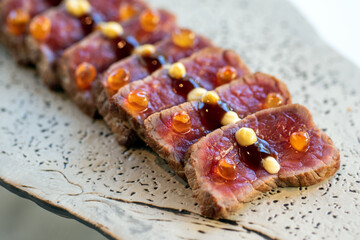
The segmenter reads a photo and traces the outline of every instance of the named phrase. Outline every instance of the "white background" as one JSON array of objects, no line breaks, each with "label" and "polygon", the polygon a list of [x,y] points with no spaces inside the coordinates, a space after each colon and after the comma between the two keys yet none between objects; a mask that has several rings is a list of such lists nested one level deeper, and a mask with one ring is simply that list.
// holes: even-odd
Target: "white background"
[{"label": "white background", "polygon": [[332,47],[344,56],[360,67],[360,0],[288,0],[293,3],[315,28],[320,36]]}]

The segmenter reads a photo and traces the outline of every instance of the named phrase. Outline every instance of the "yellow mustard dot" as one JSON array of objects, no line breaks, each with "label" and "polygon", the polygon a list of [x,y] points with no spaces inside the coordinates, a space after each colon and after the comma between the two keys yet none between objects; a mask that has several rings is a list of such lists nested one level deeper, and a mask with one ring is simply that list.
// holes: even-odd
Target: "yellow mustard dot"
[{"label": "yellow mustard dot", "polygon": [[271,174],[275,174],[279,172],[280,168],[280,164],[278,163],[274,157],[269,156],[264,159],[263,159],[262,163],[264,168],[267,172]]},{"label": "yellow mustard dot", "polygon": [[199,87],[197,88],[195,88],[190,91],[187,96],[187,101],[201,101],[202,96],[207,92],[207,90],[203,88]]},{"label": "yellow mustard dot", "polygon": [[201,100],[203,103],[212,104],[216,104],[220,99],[220,97],[218,95],[215,91],[208,91],[202,96]]},{"label": "yellow mustard dot", "polygon": [[182,63],[178,62],[171,65],[168,72],[169,72],[170,77],[177,79],[182,79],[186,74],[186,69],[184,65]]},{"label": "yellow mustard dot", "polygon": [[155,54],[156,50],[156,47],[154,45],[150,44],[145,44],[140,46],[135,49],[135,53],[141,56],[149,56],[153,54]]},{"label": "yellow mustard dot", "polygon": [[105,37],[110,38],[110,39],[115,38],[123,34],[124,31],[122,27],[119,23],[115,22],[112,21],[112,22],[101,23],[99,26],[102,33]]},{"label": "yellow mustard dot", "polygon": [[228,111],[228,113],[227,111],[221,120],[221,124],[224,126],[226,125],[235,123],[241,120],[236,112],[232,111]]},{"label": "yellow mustard dot", "polygon": [[249,146],[253,144],[257,141],[257,137],[256,134],[253,129],[244,127],[242,128],[240,128],[235,134],[235,136],[236,140],[240,146]]},{"label": "yellow mustard dot", "polygon": [[91,9],[91,7],[90,3],[86,0],[66,0],[65,2],[65,6],[68,13],[77,17],[80,17],[88,13],[90,13]]}]

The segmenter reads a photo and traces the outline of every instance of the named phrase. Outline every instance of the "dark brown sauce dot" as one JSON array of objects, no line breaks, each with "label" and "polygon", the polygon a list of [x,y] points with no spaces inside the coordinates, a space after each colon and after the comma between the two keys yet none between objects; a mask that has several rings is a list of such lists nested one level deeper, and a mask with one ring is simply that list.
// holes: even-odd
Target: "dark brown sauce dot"
[{"label": "dark brown sauce dot", "polygon": [[156,53],[148,56],[139,56],[139,61],[140,61],[142,65],[146,67],[148,72],[151,73],[155,71],[160,68],[167,63],[167,61],[163,54],[157,53]]},{"label": "dark brown sauce dot", "polygon": [[175,93],[179,95],[184,97],[186,99],[189,92],[194,89],[200,87],[200,85],[192,78],[188,76],[183,77],[185,78],[179,79],[172,78],[172,88]]},{"label": "dark brown sauce dot", "polygon": [[240,157],[242,161],[246,166],[255,171],[263,167],[261,163],[263,159],[269,156],[272,156],[276,158],[276,155],[271,153],[269,146],[269,144],[264,140],[258,137],[256,142],[252,145],[246,147],[240,146],[239,153]]},{"label": "dark brown sauce dot", "polygon": [[119,60],[131,55],[134,49],[139,45],[136,39],[132,36],[119,36],[119,37],[112,39],[113,44],[115,52],[116,52],[117,59]]},{"label": "dark brown sauce dot", "polygon": [[218,100],[217,104],[212,104],[200,103],[198,111],[199,111],[201,119],[202,125],[208,130],[214,130],[221,127],[222,126],[221,121],[226,112],[231,111],[231,110],[230,106],[226,103]]},{"label": "dark brown sauce dot", "polygon": [[85,35],[87,35],[92,32],[98,23],[102,21],[101,17],[96,14],[93,14],[89,13],[91,14],[86,14],[80,17],[79,18],[82,28],[83,31]]},{"label": "dark brown sauce dot", "polygon": [[63,1],[61,0],[46,0],[46,4],[47,3],[52,6],[58,5]]}]

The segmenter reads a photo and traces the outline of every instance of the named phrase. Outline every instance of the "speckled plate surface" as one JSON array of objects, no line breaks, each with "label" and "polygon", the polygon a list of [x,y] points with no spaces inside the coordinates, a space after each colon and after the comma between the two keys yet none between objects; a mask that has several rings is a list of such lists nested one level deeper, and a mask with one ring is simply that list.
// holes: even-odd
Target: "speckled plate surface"
[{"label": "speckled plate surface", "polygon": [[154,0],[149,3],[156,7],[163,7],[172,11],[177,15],[181,24],[212,38],[217,45],[236,50],[253,71],[261,71],[275,75],[287,83],[295,103],[302,103],[310,109],[318,126],[331,136],[341,152],[341,169],[334,177],[320,184],[306,188],[287,188],[274,190],[245,205],[244,209],[230,220],[216,221],[201,217],[196,203],[188,186],[176,177],[166,164],[147,148],[142,147],[127,149],[117,145],[110,131],[101,120],[93,121],[81,113],[65,94],[49,92],[40,82],[33,70],[21,68],[15,65],[4,48],[0,48],[0,174],[2,185],[59,213],[74,217],[110,237],[117,239],[232,239],[236,238],[257,239],[358,239],[360,235],[360,163],[359,159],[360,139],[360,70],[325,45],[293,7],[285,0],[229,0],[225,1],[209,0],[186,0],[178,1]]}]

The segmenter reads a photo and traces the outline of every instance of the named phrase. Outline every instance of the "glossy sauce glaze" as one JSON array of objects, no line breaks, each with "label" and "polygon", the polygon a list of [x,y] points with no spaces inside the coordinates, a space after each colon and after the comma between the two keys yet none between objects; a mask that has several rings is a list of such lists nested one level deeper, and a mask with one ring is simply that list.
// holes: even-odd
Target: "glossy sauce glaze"
[{"label": "glossy sauce glaze", "polygon": [[[258,141],[252,145],[245,147],[239,145],[238,153],[239,159],[244,165],[246,167],[254,171],[264,170],[262,163],[263,159],[269,156],[276,158],[277,154],[273,151],[271,151],[269,145],[265,140],[258,138]],[[238,178],[241,171],[241,168],[235,160],[234,162],[232,157],[226,157],[218,161],[213,161],[210,168],[210,173],[214,178],[214,180],[222,182],[225,181],[236,181]]]},{"label": "glossy sauce glaze", "polygon": [[114,51],[116,52],[116,56],[118,60],[125,58],[131,55],[134,49],[138,46],[139,46],[138,41],[132,36],[119,36],[111,40],[113,45]]},{"label": "glossy sauce glaze", "polygon": [[139,60],[142,66],[144,66],[150,74],[157,70],[167,63],[165,56],[160,53],[157,53],[146,56],[139,56]]},{"label": "glossy sauce glaze", "polygon": [[262,160],[267,157],[270,156],[274,157],[276,160],[276,154],[272,153],[270,149],[269,144],[264,140],[258,137],[256,142],[255,143],[251,145],[246,147],[240,146],[239,149],[239,154],[240,158],[245,165],[249,168],[255,171],[260,169],[263,168],[262,165]]},{"label": "glossy sauce glaze", "polygon": [[63,1],[61,0],[45,0],[45,2],[52,6],[54,6],[58,5]]},{"label": "glossy sauce glaze", "polygon": [[186,76],[180,79],[171,78],[172,80],[172,88],[175,93],[179,95],[184,97],[186,99],[189,92],[194,89],[200,86],[198,82],[189,76]]},{"label": "glossy sauce glaze", "polygon": [[220,100],[215,104],[209,104],[201,102],[199,105],[199,109],[198,110],[199,112],[202,125],[208,130],[212,131],[222,126],[221,121],[224,116],[227,112],[232,110],[230,106],[226,103]]},{"label": "glossy sauce glaze", "polygon": [[102,21],[101,17],[96,14],[90,13],[88,14],[86,14],[78,18],[81,24],[82,29],[85,35],[87,35],[93,31],[95,29],[96,25]]}]

